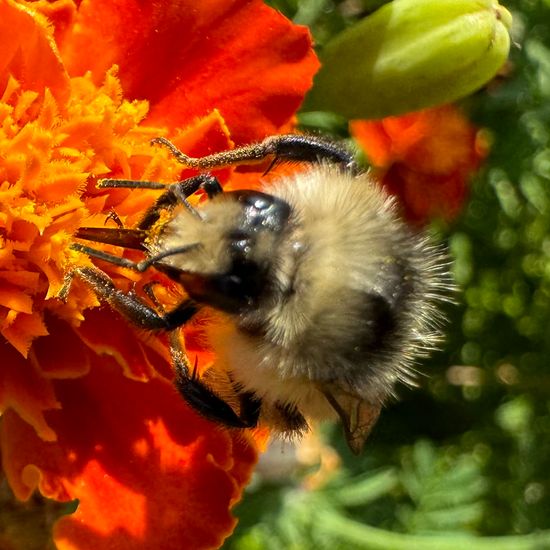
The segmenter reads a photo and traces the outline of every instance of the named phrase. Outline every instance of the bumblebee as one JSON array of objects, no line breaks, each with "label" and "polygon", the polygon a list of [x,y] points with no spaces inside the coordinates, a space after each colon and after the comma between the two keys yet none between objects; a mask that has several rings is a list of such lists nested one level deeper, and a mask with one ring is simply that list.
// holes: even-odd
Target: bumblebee
[{"label": "bumblebee", "polygon": [[[149,289],[149,299],[118,290],[108,276],[97,268],[77,268],[68,274],[62,297],[66,297],[73,277],[83,279],[99,297],[139,328],[169,332],[176,386],[185,401],[204,417],[229,428],[250,428],[262,423],[290,436],[308,429],[307,419],[340,417],[350,450],[359,454],[385,402],[394,395],[396,383],[414,383],[414,362],[434,348],[441,335],[439,306],[451,289],[446,256],[425,234],[415,232],[400,219],[395,202],[365,173],[360,173],[349,150],[321,137],[298,135],[271,136],[262,142],[199,158],[188,157],[163,137],[153,141],[168,148],[184,166],[197,169],[199,175],[168,185],[155,182],[106,179],[98,184],[103,188],[159,189],[160,195],[135,228],[80,228],[76,238],[144,251],[143,260],[137,262],[76,242],[73,248],[91,257],[140,272],[155,268],[180,285],[187,296],[176,308],[165,312]],[[223,367],[199,377],[180,344],[179,329],[205,305],[222,312],[229,322],[209,332],[209,341]],[[270,161],[272,165],[279,162],[306,162],[307,170],[278,178],[257,190],[224,191],[218,180],[208,171],[222,167]],[[187,199],[201,189],[209,198],[194,208]]]}]

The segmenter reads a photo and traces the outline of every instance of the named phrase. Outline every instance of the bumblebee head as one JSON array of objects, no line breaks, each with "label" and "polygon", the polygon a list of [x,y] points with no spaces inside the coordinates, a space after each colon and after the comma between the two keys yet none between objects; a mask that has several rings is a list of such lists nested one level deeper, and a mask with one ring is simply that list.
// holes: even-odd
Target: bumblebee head
[{"label": "bumblebee head", "polygon": [[189,215],[175,217],[164,232],[164,236],[156,249],[163,257],[155,266],[164,271],[173,279],[181,283],[190,296],[196,301],[230,313],[236,313],[256,307],[260,300],[266,297],[277,244],[285,230],[290,214],[290,206],[284,201],[266,193],[248,190],[239,190],[225,193],[206,203],[204,207],[196,210],[200,214],[195,220]]}]

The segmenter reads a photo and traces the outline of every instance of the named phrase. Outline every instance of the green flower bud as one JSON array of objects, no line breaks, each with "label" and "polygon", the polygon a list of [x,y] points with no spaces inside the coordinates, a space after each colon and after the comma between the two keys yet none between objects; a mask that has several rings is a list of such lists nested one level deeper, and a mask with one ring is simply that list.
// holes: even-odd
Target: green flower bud
[{"label": "green flower bud", "polygon": [[490,80],[507,60],[510,43],[509,31],[512,19],[510,12],[493,0],[394,0],[340,34],[327,44],[321,53],[322,68],[317,75],[303,110],[333,111],[349,118],[382,118],[453,101],[472,93]]}]

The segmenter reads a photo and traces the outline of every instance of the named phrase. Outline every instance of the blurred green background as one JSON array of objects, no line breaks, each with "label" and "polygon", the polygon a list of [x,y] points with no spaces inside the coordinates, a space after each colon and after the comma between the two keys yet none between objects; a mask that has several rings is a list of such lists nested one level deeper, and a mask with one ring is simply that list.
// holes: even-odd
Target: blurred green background
[{"label": "blurred green background", "polygon": [[[460,103],[473,122],[489,131],[492,143],[490,156],[472,183],[471,195],[460,219],[447,226],[436,222],[433,228],[448,242],[454,261],[454,272],[461,289],[457,305],[449,308],[448,338],[444,349],[423,366],[419,389],[400,391],[400,400],[385,410],[361,457],[353,457],[348,451],[337,427],[326,426],[324,436],[340,455],[343,463],[316,489],[303,487],[312,470],[295,459],[291,445],[276,446],[271,455],[279,467],[289,466],[283,475],[277,476],[272,463],[263,464],[236,512],[241,522],[225,550],[301,549],[445,549],[450,548],[533,549],[550,548],[550,518],[550,0],[511,0],[503,3],[514,15],[512,59],[507,77]],[[320,48],[332,36],[385,2],[378,0],[279,0],[268,2],[298,23],[309,25]],[[346,137],[347,123],[332,115],[301,117],[305,126]]]}]

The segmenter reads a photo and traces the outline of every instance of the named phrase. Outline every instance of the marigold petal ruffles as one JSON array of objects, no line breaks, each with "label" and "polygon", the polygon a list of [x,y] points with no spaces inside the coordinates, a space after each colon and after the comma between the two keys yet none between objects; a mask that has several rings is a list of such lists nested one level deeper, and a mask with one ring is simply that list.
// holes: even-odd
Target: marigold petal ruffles
[{"label": "marigold petal ruffles", "polygon": [[446,105],[396,117],[388,117],[377,121],[358,120],[350,122],[350,131],[374,166],[374,171],[388,191],[398,197],[409,220],[416,223],[424,223],[435,217],[440,217],[448,221],[454,219],[460,212],[468,194],[468,182],[471,175],[476,171],[487,154],[488,147],[482,133],[470,123],[456,106]]},{"label": "marigold petal ruffles", "polygon": [[62,54],[71,75],[81,75],[90,70],[99,83],[106,70],[114,64],[120,67],[119,74],[126,98],[148,99],[152,108],[148,119],[151,124],[161,123],[173,130],[183,121],[206,115],[216,107],[224,118],[236,143],[247,143],[277,132],[289,122],[310,86],[319,63],[311,48],[311,40],[307,28],[294,26],[285,18],[259,0],[210,0],[200,3],[200,10],[192,0],[173,0],[169,2],[142,2],[127,0],[116,2],[116,10],[109,0],[83,0],[80,5],[74,24],[76,30],[62,42]]},{"label": "marigold petal ruffles", "polygon": [[242,486],[248,479],[256,459],[253,445],[242,435],[233,435],[196,416],[182,401],[168,382],[158,378],[145,383],[128,380],[113,361],[93,360],[89,375],[71,380],[56,380],[55,387],[61,408],[47,413],[47,420],[57,434],[57,442],[44,442],[16,413],[9,411],[4,416],[0,433],[5,472],[17,496],[24,499],[38,486],[45,496],[62,500],[79,499],[80,504],[76,512],[61,519],[55,528],[55,539],[59,550],[82,548],[215,548],[231,531],[235,522],[229,511],[231,504],[239,498]]}]

